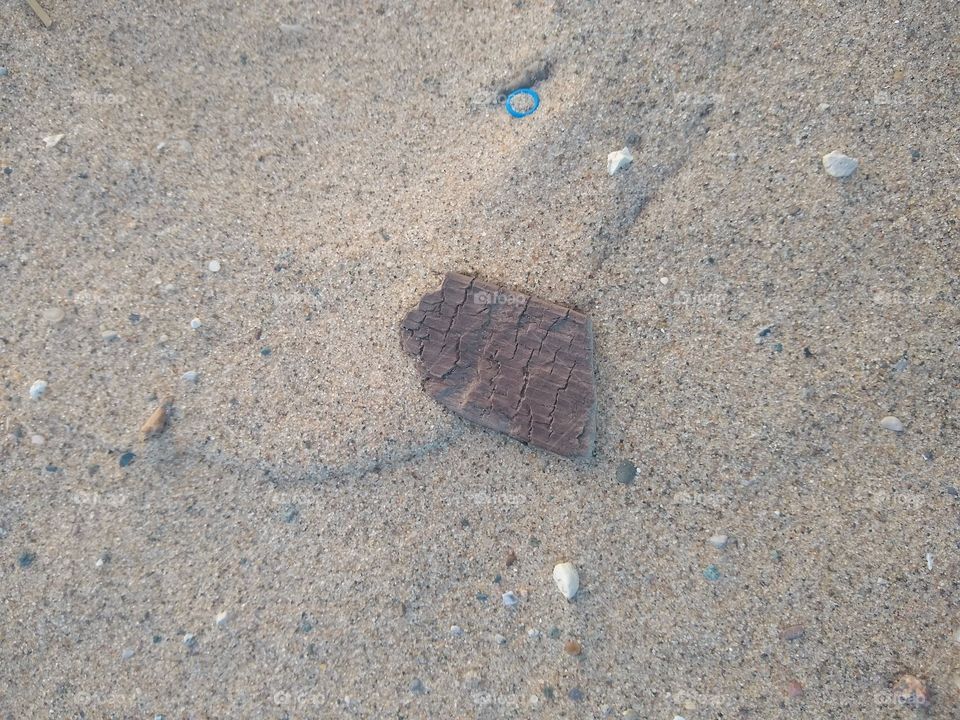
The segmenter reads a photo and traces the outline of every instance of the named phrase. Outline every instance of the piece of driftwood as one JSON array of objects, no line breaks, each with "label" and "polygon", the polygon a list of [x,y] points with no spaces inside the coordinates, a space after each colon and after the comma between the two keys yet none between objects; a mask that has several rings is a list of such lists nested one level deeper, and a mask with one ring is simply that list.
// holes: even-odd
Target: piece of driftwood
[{"label": "piece of driftwood", "polygon": [[589,456],[592,452],[595,434],[595,396],[592,325],[588,316],[575,310],[459,274],[448,273],[438,291],[425,295],[417,307],[409,312],[400,327],[404,349],[416,358],[424,389],[442,405],[470,421],[566,457]]}]

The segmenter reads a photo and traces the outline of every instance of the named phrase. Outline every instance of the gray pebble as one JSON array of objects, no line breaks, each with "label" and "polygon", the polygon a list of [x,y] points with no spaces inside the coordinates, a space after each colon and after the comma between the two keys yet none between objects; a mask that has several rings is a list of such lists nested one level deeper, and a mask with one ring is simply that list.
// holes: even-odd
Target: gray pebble
[{"label": "gray pebble", "polygon": [[190,370],[184,373],[181,377],[182,381],[189,383],[197,383],[199,376],[199,372]]},{"label": "gray pebble", "polygon": [[519,598],[512,590],[502,594],[502,601],[504,606],[510,608],[515,607],[519,602]]},{"label": "gray pebble", "polygon": [[450,631],[451,635],[454,637],[464,637],[464,631],[461,627],[457,625],[452,625]]},{"label": "gray pebble", "polygon": [[637,473],[637,467],[631,460],[623,460],[618,466],[616,472],[616,479],[618,483],[628,485],[632,484],[635,481]]},{"label": "gray pebble", "polygon": [[119,338],[119,334],[115,331],[111,330],[108,330],[101,332],[101,337],[105,342],[109,342],[117,340]]},{"label": "gray pebble", "polygon": [[134,653],[134,649],[126,648],[122,652],[121,656],[122,660],[127,660],[133,657]]},{"label": "gray pebble", "polygon": [[892,371],[897,373],[902,372],[907,368],[909,363],[908,359],[905,355],[892,366]]},{"label": "gray pebble", "polygon": [[415,679],[410,686],[410,692],[416,695],[422,695],[428,692],[420,679]]},{"label": "gray pebble", "polygon": [[504,636],[500,634],[496,634],[494,637],[495,640],[498,645],[504,645],[507,641],[507,640]]},{"label": "gray pebble", "polygon": [[9,70],[5,67],[0,67],[0,77],[5,77],[9,75]]}]

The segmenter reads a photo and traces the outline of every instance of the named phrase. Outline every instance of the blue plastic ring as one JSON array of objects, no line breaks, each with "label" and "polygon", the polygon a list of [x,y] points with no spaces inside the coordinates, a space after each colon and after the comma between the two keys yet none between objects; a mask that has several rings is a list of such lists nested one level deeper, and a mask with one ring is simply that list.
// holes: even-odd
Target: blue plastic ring
[{"label": "blue plastic ring", "polygon": [[[506,99],[505,104],[506,109],[511,116],[515,118],[521,118],[530,115],[538,109],[540,102],[539,96],[532,88],[523,88],[514,91],[509,94]],[[533,103],[532,107],[525,111],[521,112],[516,110],[512,105],[512,100],[519,95],[527,95],[532,99]]]}]

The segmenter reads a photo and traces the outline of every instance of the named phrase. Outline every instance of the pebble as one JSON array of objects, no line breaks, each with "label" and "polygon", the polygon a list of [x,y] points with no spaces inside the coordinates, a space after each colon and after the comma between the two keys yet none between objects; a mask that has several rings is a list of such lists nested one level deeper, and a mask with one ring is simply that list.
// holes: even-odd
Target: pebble
[{"label": "pebble", "polygon": [[117,340],[119,338],[119,334],[115,331],[111,330],[106,330],[101,332],[101,337],[105,342],[109,342]]},{"label": "pebble", "polygon": [[880,420],[880,427],[886,430],[899,433],[904,431],[904,425],[896,416],[886,416]]},{"label": "pebble", "polygon": [[633,157],[628,147],[625,147],[620,150],[609,153],[607,157],[607,165],[608,173],[612,176],[619,170],[628,166],[633,162]]},{"label": "pebble", "polygon": [[822,157],[822,163],[824,168],[828,175],[837,178],[845,178],[851,175],[858,167],[858,160],[837,151],[832,151]]},{"label": "pebble", "polygon": [[899,359],[891,368],[893,372],[899,373],[904,371],[908,366],[909,362],[908,358],[904,356]]},{"label": "pebble", "polygon": [[569,562],[565,562],[556,565],[553,571],[553,578],[558,589],[569,601],[577,594],[579,587],[579,575],[575,566]]},{"label": "pebble", "polygon": [[127,648],[122,651],[121,658],[123,660],[127,660],[133,657],[134,653],[134,649]]},{"label": "pebble", "polygon": [[31,566],[36,559],[36,554],[28,551],[24,551],[19,557],[17,561],[19,567],[23,568],[27,568]]},{"label": "pebble", "polygon": [[12,217],[8,215],[0,215],[0,225],[8,226],[12,225],[13,221]]},{"label": "pebble", "polygon": [[199,373],[196,371],[187,371],[181,376],[181,380],[188,383],[198,383]]},{"label": "pebble", "polygon": [[502,601],[504,606],[510,608],[515,607],[519,602],[519,598],[513,591],[509,591],[502,594]]},{"label": "pebble", "polygon": [[728,542],[728,536],[725,534],[717,534],[710,537],[708,541],[710,545],[717,549],[721,549],[725,548]]},{"label": "pebble", "polygon": [[924,682],[915,676],[908,674],[904,674],[898,680],[893,689],[894,696],[895,700],[898,704],[913,707],[922,707],[928,705],[928,698],[926,686]]},{"label": "pebble", "polygon": [[54,135],[46,136],[42,139],[47,149],[50,149],[56,146],[63,138],[65,134],[56,134]]},{"label": "pebble", "polygon": [[200,319],[199,318],[195,318],[190,321],[190,325],[191,329],[195,330],[199,329],[202,325],[202,323]]},{"label": "pebble", "polygon": [[416,695],[424,695],[427,691],[424,685],[420,679],[415,679],[410,686],[410,692]]},{"label": "pebble", "polygon": [[516,563],[517,559],[516,552],[512,549],[508,549],[505,555],[504,561],[506,566],[509,567]]},{"label": "pebble", "polygon": [[129,451],[124,453],[123,453],[119,459],[119,465],[121,468],[126,467],[132,464],[136,457],[135,453]]},{"label": "pebble", "polygon": [[64,319],[65,315],[64,311],[58,307],[49,307],[42,310],[42,315],[45,321],[51,324],[55,324],[60,322]]},{"label": "pebble", "polygon": [[36,380],[31,386],[29,390],[29,396],[34,400],[39,400],[45,393],[48,385],[46,381],[42,380]]},{"label": "pebble", "polygon": [[215,622],[218,627],[224,627],[230,619],[230,613],[225,610],[216,615]]},{"label": "pebble", "polygon": [[8,68],[4,67],[0,67],[0,77],[5,77],[9,75],[9,71]]},{"label": "pebble", "polygon": [[45,438],[41,435],[35,434],[31,436],[31,443],[38,446],[45,444]]},{"label": "pebble", "polygon": [[568,654],[572,656],[579,656],[582,651],[582,645],[577,641],[572,639],[564,642],[564,651]]},{"label": "pebble", "polygon": [[787,696],[791,698],[795,698],[801,696],[804,691],[803,685],[798,682],[794,680],[788,683],[786,690]]},{"label": "pebble", "polygon": [[500,634],[496,634],[494,637],[495,640],[498,645],[504,645],[507,641],[506,637]]},{"label": "pebble", "polygon": [[783,641],[791,641],[801,639],[805,634],[805,626],[798,624],[785,626],[780,629],[780,639]]},{"label": "pebble", "polygon": [[464,637],[464,631],[459,625],[454,625],[450,627],[450,632],[453,637]]},{"label": "pebble", "polygon": [[714,582],[720,580],[721,574],[719,568],[715,565],[711,563],[703,572],[703,576],[709,581]]},{"label": "pebble", "polygon": [[926,553],[926,560],[927,566],[929,571],[932,571],[934,566],[934,557],[932,553]]},{"label": "pebble", "polygon": [[618,466],[616,472],[616,479],[618,483],[628,485],[632,484],[636,478],[637,472],[637,467],[631,460],[623,460]]},{"label": "pebble", "polygon": [[196,647],[197,641],[194,635],[190,633],[186,633],[182,639],[183,644],[189,648]]},{"label": "pebble", "polygon": [[[538,639],[540,636],[540,631],[535,628],[529,628],[527,631],[527,636],[531,639]],[[958,630],[958,637],[960,637],[960,630]],[[960,642],[960,640],[957,641]]]},{"label": "pebble", "polygon": [[221,263],[217,260],[211,260],[208,265],[208,270],[213,273],[219,272],[221,268]]},{"label": "pebble", "polygon": [[584,699],[584,693],[578,688],[573,688],[568,692],[568,697],[573,701],[578,702]]}]

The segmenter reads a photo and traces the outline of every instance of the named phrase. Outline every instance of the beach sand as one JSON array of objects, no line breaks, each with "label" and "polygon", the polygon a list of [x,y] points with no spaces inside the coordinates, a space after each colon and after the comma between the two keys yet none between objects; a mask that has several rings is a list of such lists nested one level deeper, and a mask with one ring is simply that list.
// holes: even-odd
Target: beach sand
[{"label": "beach sand", "polygon": [[[585,2],[63,3],[44,0],[54,23],[44,28],[25,1],[6,4],[0,37],[0,335],[3,441],[0,457],[0,718],[622,718],[960,718],[960,405],[958,19],[953,2],[861,3]],[[453,270],[579,309],[591,315],[596,342],[597,440],[594,457],[573,463],[464,422],[424,394],[398,334],[403,315]],[[540,109],[514,120],[496,97],[537,67]],[[898,708],[891,687],[906,672],[927,683],[927,709]],[[579,568],[580,593],[567,602],[550,576],[563,560]],[[860,161],[850,178],[827,176],[820,157],[837,150]],[[173,398],[164,432],[144,441],[139,428],[168,395]],[[606,155],[627,146],[635,161],[611,177]],[[616,481],[623,460],[639,467],[633,483]],[[884,416],[899,418],[903,432],[881,428]]]}]

